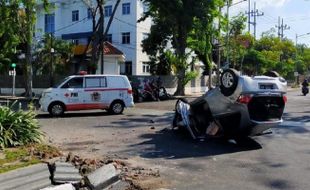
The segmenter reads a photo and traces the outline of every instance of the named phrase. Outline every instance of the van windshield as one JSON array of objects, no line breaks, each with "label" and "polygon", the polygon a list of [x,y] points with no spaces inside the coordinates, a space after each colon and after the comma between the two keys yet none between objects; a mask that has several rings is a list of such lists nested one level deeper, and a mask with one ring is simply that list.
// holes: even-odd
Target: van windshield
[{"label": "van windshield", "polygon": [[64,82],[70,78],[71,77],[67,77],[65,78],[54,85],[53,88],[57,88]]}]

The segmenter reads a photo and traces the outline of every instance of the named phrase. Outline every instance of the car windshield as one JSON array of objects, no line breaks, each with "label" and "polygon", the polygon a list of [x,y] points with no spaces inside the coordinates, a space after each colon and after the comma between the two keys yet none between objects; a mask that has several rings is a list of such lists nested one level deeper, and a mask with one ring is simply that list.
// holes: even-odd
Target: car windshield
[{"label": "car windshield", "polygon": [[63,82],[67,81],[70,77],[67,77],[65,78],[54,85],[53,88],[58,88]]}]

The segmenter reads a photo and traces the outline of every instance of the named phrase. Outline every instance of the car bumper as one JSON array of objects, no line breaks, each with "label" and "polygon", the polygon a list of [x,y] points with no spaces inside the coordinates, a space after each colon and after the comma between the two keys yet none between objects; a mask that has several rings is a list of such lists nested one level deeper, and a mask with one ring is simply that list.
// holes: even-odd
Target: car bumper
[{"label": "car bumper", "polygon": [[250,127],[249,134],[249,136],[253,136],[261,134],[265,131],[271,128],[273,128],[277,126],[283,122],[282,118],[281,120],[271,121],[262,122],[254,121],[250,121],[254,124]]},{"label": "car bumper", "polygon": [[40,106],[40,110],[44,112],[48,112],[48,106],[47,101],[46,103],[42,97],[39,101]]}]

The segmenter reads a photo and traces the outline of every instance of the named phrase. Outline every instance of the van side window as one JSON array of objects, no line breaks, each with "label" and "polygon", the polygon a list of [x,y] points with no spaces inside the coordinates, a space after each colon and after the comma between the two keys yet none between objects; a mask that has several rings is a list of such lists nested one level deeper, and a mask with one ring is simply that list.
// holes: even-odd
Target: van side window
[{"label": "van side window", "polygon": [[93,77],[91,78],[86,78],[86,88],[95,88],[106,87],[106,78],[104,77]]},{"label": "van side window", "polygon": [[77,78],[73,78],[64,84],[61,88],[83,88],[83,78],[81,77]]}]

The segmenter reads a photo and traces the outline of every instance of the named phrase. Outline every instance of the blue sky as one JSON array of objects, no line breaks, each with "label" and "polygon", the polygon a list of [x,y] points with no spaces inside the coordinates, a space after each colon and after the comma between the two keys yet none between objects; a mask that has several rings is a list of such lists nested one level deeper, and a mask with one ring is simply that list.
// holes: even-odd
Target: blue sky
[{"label": "blue sky", "polygon": [[[284,24],[286,24],[291,28],[284,31],[284,35],[295,42],[295,35],[302,35],[310,32],[310,0],[251,0],[251,9],[254,9],[254,2],[256,2],[256,7],[260,12],[264,12],[264,16],[258,17],[257,20],[257,37],[261,36],[261,33],[275,27],[275,25],[278,25],[278,18],[279,16],[284,19]],[[230,8],[232,15],[236,14],[241,11],[244,12],[248,10],[248,2],[244,2],[235,5]],[[306,35],[304,36],[298,37],[298,43],[302,43],[307,44],[310,48],[310,35]],[[239,2],[243,0],[234,0],[234,2]],[[251,27],[251,31],[253,32],[253,27]]]}]

